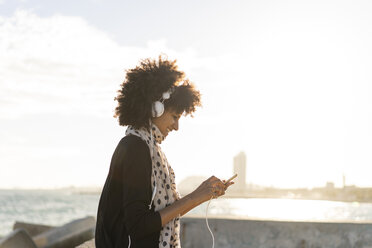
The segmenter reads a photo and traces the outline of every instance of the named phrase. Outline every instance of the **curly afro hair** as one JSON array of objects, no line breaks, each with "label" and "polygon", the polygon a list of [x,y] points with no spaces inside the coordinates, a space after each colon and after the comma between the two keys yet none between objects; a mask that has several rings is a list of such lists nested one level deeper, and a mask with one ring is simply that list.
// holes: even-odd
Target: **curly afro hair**
[{"label": "curly afro hair", "polygon": [[138,66],[133,69],[127,70],[125,79],[121,86],[115,99],[118,103],[116,108],[114,117],[118,118],[119,124],[123,126],[130,125],[134,126],[135,128],[148,127],[150,118],[152,117],[151,111],[152,107],[152,103],[160,99],[163,93],[173,87],[173,92],[170,98],[164,101],[165,109],[171,109],[176,112],[184,115],[191,114],[195,111],[197,106],[201,106],[200,96],[200,92],[196,90],[193,84],[187,80],[184,80],[184,72],[178,70],[176,60],[172,61],[159,55],[158,61],[150,58],[142,60]]}]

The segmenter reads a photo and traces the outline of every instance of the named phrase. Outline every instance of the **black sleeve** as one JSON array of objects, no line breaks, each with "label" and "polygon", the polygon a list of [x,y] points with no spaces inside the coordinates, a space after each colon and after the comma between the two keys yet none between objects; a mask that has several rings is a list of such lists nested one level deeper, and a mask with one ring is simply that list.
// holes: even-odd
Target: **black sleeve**
[{"label": "black sleeve", "polygon": [[155,232],[159,232],[161,228],[161,218],[159,212],[154,212],[154,207],[150,210],[148,206],[150,204],[152,193],[151,182],[152,164],[148,145],[137,136],[129,136],[125,145],[125,148],[120,156],[118,156],[118,165],[122,166],[122,188],[123,206],[122,206],[124,221],[126,229],[132,240],[139,240]]}]

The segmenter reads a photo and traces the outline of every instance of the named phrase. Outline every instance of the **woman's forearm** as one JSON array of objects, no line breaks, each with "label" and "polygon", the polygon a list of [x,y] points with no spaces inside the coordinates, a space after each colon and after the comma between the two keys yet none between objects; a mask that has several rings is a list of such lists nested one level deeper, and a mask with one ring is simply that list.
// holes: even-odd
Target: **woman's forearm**
[{"label": "woman's forearm", "polygon": [[173,219],[179,216],[180,215],[182,216],[195,207],[199,205],[205,201],[201,196],[193,192],[189,194],[177,201],[176,201],[171,205],[163,209],[159,210],[159,213],[161,217],[162,222],[162,226],[163,226]]},{"label": "woman's forearm", "polygon": [[213,197],[215,198],[225,194],[226,189],[234,183],[232,182],[226,183],[222,181],[214,176],[212,176],[201,184],[196,190],[177,201],[176,201],[171,205],[159,211],[161,217],[162,225],[163,226],[173,219],[181,215],[181,216],[185,214],[192,209],[197,206]]}]

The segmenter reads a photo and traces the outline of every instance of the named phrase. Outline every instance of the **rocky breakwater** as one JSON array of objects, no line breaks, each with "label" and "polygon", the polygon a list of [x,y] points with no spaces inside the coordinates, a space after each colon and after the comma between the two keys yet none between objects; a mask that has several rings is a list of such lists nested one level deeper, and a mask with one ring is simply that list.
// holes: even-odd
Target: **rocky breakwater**
[{"label": "rocky breakwater", "polygon": [[55,227],[37,224],[16,222],[13,227],[13,232],[0,239],[0,248],[69,248],[73,248],[94,237],[95,227],[96,222],[94,217],[89,216],[81,219],[78,219],[61,226]]}]

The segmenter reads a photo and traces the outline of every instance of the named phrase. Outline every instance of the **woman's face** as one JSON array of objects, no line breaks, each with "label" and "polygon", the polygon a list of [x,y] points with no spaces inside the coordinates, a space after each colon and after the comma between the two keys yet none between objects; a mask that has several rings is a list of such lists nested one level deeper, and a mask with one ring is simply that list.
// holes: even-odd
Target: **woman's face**
[{"label": "woman's face", "polygon": [[177,131],[178,129],[178,123],[179,119],[181,116],[181,114],[179,113],[174,112],[172,109],[167,109],[169,110],[165,110],[162,116],[158,117],[152,119],[152,121],[159,129],[165,138],[167,136],[169,132],[175,130]]}]

